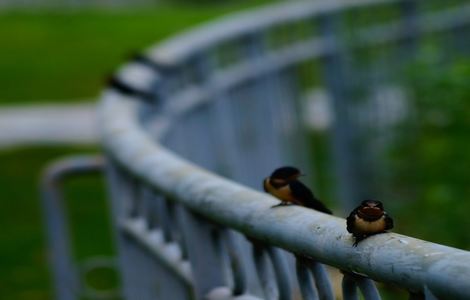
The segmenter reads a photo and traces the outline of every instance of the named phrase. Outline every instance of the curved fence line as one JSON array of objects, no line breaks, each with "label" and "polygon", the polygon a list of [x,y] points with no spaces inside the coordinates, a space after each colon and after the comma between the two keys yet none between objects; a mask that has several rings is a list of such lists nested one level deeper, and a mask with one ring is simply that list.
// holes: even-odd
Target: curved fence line
[{"label": "curved fence line", "polygon": [[[273,5],[268,8],[256,9],[250,12],[245,12],[234,14],[193,30],[170,39],[155,47],[150,49],[147,53],[154,61],[164,66],[177,65],[187,60],[201,52],[226,41],[242,38],[288,22],[292,22],[299,21],[330,13],[362,6],[372,6],[399,2],[399,0],[356,0],[348,1],[334,0],[325,2],[300,2],[294,3]],[[213,25],[217,21],[217,26]]]},{"label": "curved fence line", "polygon": [[160,192],[181,203],[212,221],[222,224],[267,243],[281,247],[294,253],[308,255],[323,263],[335,266],[341,269],[364,274],[376,280],[396,284],[418,292],[424,287],[429,288],[436,296],[451,299],[464,299],[470,297],[470,292],[467,288],[470,275],[470,265],[462,262],[470,262],[469,252],[424,241],[393,233],[375,236],[356,248],[352,247],[353,241],[351,235],[346,231],[345,220],[298,207],[292,207],[282,210],[273,210],[269,208],[278,202],[271,197],[210,173],[174,155],[157,145],[137,127],[137,110],[135,100],[125,98],[110,92],[105,95],[101,110],[101,122],[105,146],[112,157],[118,163]]}]

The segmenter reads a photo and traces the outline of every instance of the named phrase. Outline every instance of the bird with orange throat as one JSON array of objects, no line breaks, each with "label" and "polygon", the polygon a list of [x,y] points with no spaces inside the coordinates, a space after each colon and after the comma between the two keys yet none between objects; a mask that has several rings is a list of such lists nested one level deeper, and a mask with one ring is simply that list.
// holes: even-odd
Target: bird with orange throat
[{"label": "bird with orange throat", "polygon": [[309,208],[328,214],[333,214],[320,200],[316,198],[312,191],[299,180],[299,177],[303,175],[299,169],[291,166],[286,166],[274,170],[270,176],[264,179],[263,183],[263,187],[266,192],[281,200],[281,203],[272,207],[284,206],[292,204],[303,206]]}]

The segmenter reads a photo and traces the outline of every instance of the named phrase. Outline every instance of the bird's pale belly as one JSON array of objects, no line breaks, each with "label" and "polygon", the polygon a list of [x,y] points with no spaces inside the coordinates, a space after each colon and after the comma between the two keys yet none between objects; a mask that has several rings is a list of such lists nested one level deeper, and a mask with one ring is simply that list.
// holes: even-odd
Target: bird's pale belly
[{"label": "bird's pale belly", "polygon": [[290,189],[288,185],[277,189],[267,182],[264,183],[266,189],[270,194],[283,201],[295,203],[296,202],[294,198],[291,193]]},{"label": "bird's pale belly", "polygon": [[371,222],[362,219],[357,216],[355,218],[355,226],[358,232],[359,231],[365,233],[376,233],[384,231],[386,227],[385,218],[383,217],[379,219],[374,221],[369,221]]}]

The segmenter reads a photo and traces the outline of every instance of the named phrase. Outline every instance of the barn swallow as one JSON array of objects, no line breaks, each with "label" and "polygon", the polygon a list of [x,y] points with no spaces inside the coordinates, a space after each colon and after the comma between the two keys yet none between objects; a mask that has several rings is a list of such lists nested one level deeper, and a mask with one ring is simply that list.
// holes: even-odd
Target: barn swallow
[{"label": "barn swallow", "polygon": [[358,243],[369,236],[385,232],[393,228],[393,220],[384,210],[383,205],[380,201],[372,200],[365,200],[356,208],[351,212],[347,219],[347,231],[351,233],[355,239],[353,246],[357,246]]},{"label": "barn swallow", "polygon": [[272,207],[282,206],[290,204],[295,204],[316,210],[328,214],[332,214],[332,212],[321,202],[315,197],[311,190],[298,180],[299,177],[303,175],[296,167],[285,166],[277,169],[268,177],[263,180],[263,187],[266,192],[281,200],[281,203]]}]

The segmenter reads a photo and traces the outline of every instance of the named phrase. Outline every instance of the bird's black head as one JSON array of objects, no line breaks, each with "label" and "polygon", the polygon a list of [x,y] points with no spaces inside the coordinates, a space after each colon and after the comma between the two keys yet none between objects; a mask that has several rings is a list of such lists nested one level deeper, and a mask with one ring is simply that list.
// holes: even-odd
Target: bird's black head
[{"label": "bird's black head", "polygon": [[371,218],[379,218],[384,214],[384,210],[383,205],[380,201],[374,200],[363,200],[358,210],[358,212],[359,216],[370,219]]},{"label": "bird's black head", "polygon": [[271,179],[288,181],[295,180],[300,176],[302,175],[300,170],[294,167],[289,166],[285,166],[277,169],[270,175]]},{"label": "bird's black head", "polygon": [[383,211],[383,206],[382,202],[375,200],[368,199],[361,202],[361,207],[368,207],[372,208],[376,207],[382,209]]},{"label": "bird's black head", "polygon": [[295,180],[300,176],[302,175],[299,169],[290,166],[287,166],[276,169],[270,176],[269,179],[270,184],[277,188],[279,188],[286,185]]}]

